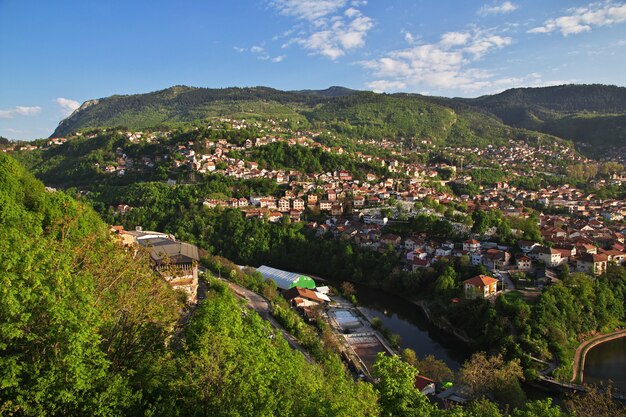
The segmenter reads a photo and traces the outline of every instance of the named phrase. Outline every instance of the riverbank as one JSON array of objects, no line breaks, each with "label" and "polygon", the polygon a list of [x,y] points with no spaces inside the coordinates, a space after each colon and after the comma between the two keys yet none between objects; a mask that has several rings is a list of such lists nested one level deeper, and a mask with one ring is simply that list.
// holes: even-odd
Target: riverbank
[{"label": "riverbank", "polygon": [[[423,314],[431,325],[460,341],[470,349],[474,351],[477,347],[477,342],[468,336],[464,330],[454,327],[444,316],[436,317],[432,314],[427,301],[422,299],[418,300],[408,298],[398,294],[387,292],[382,289],[371,287],[365,284],[351,281],[345,281],[355,285],[365,288],[372,291],[377,291],[382,293],[389,297],[396,297],[409,304],[419,307]],[[338,282],[310,274],[302,273],[320,281],[326,283],[338,284]]]},{"label": "riverbank", "polygon": [[573,373],[571,382],[577,382],[582,384],[584,379],[584,369],[586,356],[590,349],[603,343],[620,338],[626,337],[626,330],[621,330],[607,334],[599,335],[582,343],[576,350],[573,361]]},{"label": "riverbank", "polygon": [[477,347],[476,341],[469,337],[464,330],[454,327],[444,316],[438,317],[434,317],[430,310],[428,303],[424,300],[420,300],[416,301],[410,301],[415,305],[421,308],[430,323],[440,329],[455,337],[462,342],[466,344],[469,348],[473,349]]}]

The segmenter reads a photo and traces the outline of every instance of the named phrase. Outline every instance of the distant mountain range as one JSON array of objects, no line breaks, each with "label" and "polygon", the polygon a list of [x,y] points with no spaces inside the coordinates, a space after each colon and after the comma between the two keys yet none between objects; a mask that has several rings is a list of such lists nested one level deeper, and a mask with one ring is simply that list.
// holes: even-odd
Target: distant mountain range
[{"label": "distant mountain range", "polygon": [[85,128],[123,126],[133,130],[218,117],[276,118],[293,120],[301,126],[314,128],[327,127],[345,135],[372,137],[398,137],[449,143],[466,143],[490,141],[505,137],[531,134],[536,131],[597,146],[612,145],[626,145],[626,88],[606,85],[564,85],[551,87],[510,89],[498,94],[471,99],[432,97],[415,94],[378,94],[335,86],[322,90],[282,91],[266,87],[212,89],[178,86],[146,94],[118,95],[86,102],[71,115],[60,123],[51,137],[60,137]]}]

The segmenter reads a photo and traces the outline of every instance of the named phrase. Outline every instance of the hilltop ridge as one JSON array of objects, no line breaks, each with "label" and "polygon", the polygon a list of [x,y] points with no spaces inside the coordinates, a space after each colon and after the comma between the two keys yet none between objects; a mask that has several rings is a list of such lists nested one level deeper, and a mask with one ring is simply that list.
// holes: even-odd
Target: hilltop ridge
[{"label": "hilltop ridge", "polygon": [[61,122],[51,137],[62,137],[85,128],[104,127],[151,128],[155,126],[210,119],[216,117],[286,119],[303,128],[311,126],[326,128],[342,134],[374,137],[427,139],[442,143],[485,141],[491,143],[495,139],[518,134],[530,134],[522,130],[536,131],[595,146],[626,145],[626,87],[596,85],[565,85],[549,87],[510,89],[498,94],[482,96],[474,99],[434,97],[406,93],[380,94],[334,86],[321,90],[283,91],[268,87],[234,87],[213,89],[178,85],[165,89],[144,94],[118,95],[86,101],[72,114]]}]

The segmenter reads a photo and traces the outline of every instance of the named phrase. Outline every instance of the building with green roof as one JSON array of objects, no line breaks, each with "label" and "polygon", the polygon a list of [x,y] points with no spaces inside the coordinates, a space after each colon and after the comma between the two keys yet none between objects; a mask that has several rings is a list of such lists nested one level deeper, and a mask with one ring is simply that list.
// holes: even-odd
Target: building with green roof
[{"label": "building with green roof", "polygon": [[301,274],[281,270],[263,265],[256,269],[261,273],[266,280],[269,279],[275,282],[279,289],[286,290],[295,287],[311,289],[316,289],[316,284],[312,278]]}]

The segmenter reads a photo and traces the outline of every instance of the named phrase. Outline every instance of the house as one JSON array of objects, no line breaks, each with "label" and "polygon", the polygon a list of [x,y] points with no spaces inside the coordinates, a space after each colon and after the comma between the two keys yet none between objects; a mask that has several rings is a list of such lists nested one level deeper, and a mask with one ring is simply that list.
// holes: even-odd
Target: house
[{"label": "house", "polygon": [[282,212],[286,212],[290,210],[290,201],[289,199],[282,197],[278,202],[278,210]]},{"label": "house", "polygon": [[494,278],[484,275],[479,275],[464,281],[463,283],[464,295],[466,299],[474,299],[479,298],[488,299],[498,294],[497,286],[498,280]]},{"label": "house", "polygon": [[626,255],[624,252],[615,249],[609,250],[608,250],[600,252],[606,254],[609,262],[613,262],[619,265],[623,264],[625,259],[626,259]]},{"label": "house", "polygon": [[303,200],[300,198],[295,198],[293,201],[293,209],[296,210],[303,211],[305,207],[305,205],[304,200]]},{"label": "house", "polygon": [[427,253],[420,249],[414,249],[414,250],[407,253],[406,257],[407,261],[411,262],[415,260],[416,259],[425,260],[427,257]]},{"label": "house", "polygon": [[435,385],[434,381],[426,377],[420,375],[416,375],[414,383],[415,388],[419,390],[422,394],[427,395],[436,393]]},{"label": "house", "polygon": [[542,262],[549,267],[556,267],[562,263],[561,252],[551,248],[543,246],[536,246],[529,254],[530,257]]},{"label": "house", "polygon": [[597,254],[597,247],[591,244],[581,243],[577,245],[576,246],[576,253],[581,254],[586,254],[584,253],[591,254]]},{"label": "house", "polygon": [[517,268],[522,271],[527,271],[531,269],[532,267],[532,259],[526,256],[522,256],[518,258],[517,257],[516,262]]},{"label": "house", "polygon": [[289,211],[289,216],[291,221],[294,222],[299,222],[301,219],[301,215],[302,211],[293,209]]},{"label": "house", "polygon": [[328,296],[319,292],[310,289],[297,287],[293,287],[283,292],[283,297],[293,305],[300,307],[308,307],[323,304],[330,302],[330,300]]},{"label": "house", "polygon": [[161,234],[150,234],[150,232],[137,232],[136,241],[147,250],[151,258],[153,269],[159,272],[170,285],[176,290],[180,290],[186,293],[188,302],[192,304],[197,301],[198,279],[198,263],[200,259],[197,247],[187,243],[175,241],[172,237]]},{"label": "house", "polygon": [[356,207],[360,208],[364,206],[365,202],[365,198],[362,196],[355,196],[353,202],[353,206]]},{"label": "house", "polygon": [[334,216],[341,216],[343,213],[343,205],[340,203],[336,203],[338,204],[333,204],[331,207],[331,215]]},{"label": "house", "polygon": [[413,259],[412,264],[411,262],[412,271],[414,272],[418,270],[418,269],[422,269],[426,268],[430,266],[430,261],[427,259]]},{"label": "house", "polygon": [[273,211],[268,214],[268,219],[269,221],[274,223],[278,222],[282,219],[283,215],[281,212],[275,211]]},{"label": "house", "polygon": [[527,254],[533,250],[536,246],[540,246],[537,243],[529,241],[523,240],[518,240],[518,245],[522,251],[526,254]]},{"label": "house", "polygon": [[468,241],[463,242],[463,250],[470,252],[476,252],[480,251],[480,243],[478,240],[472,239],[466,240]]},{"label": "house", "polygon": [[510,259],[510,255],[508,252],[496,249],[489,249],[483,253],[482,264],[487,268],[491,270],[495,271],[502,268],[507,265]]},{"label": "house", "polygon": [[347,171],[340,171],[339,173],[339,177],[340,181],[352,181],[352,175]]},{"label": "house", "polygon": [[331,201],[325,200],[321,200],[319,203],[320,207],[320,210],[324,211],[328,211],[331,210],[332,206],[333,205]]},{"label": "house", "polygon": [[390,244],[396,246],[396,245],[400,245],[401,241],[401,237],[397,235],[389,233],[390,234],[386,234],[381,237],[381,242],[384,244]]},{"label": "house", "polygon": [[596,254],[584,253],[576,259],[576,270],[580,272],[590,273],[595,276],[600,275],[606,272],[607,265],[608,261],[608,256],[605,254]]},{"label": "house", "polygon": [[471,252],[470,255],[470,260],[472,265],[478,265],[482,264],[483,255],[479,252]]}]

